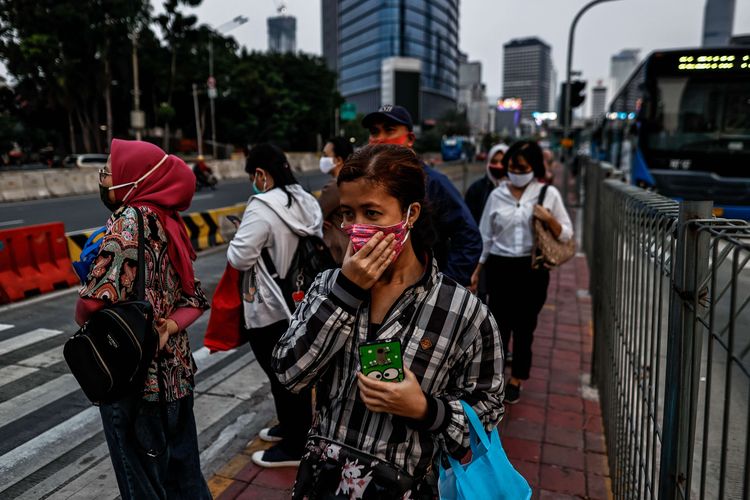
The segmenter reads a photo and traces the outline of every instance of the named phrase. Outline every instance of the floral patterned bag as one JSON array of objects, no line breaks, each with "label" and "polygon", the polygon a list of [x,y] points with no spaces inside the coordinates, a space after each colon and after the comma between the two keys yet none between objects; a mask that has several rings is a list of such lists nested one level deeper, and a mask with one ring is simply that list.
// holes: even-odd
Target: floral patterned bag
[{"label": "floral patterned bag", "polygon": [[305,453],[300,464],[292,495],[293,500],[339,499],[344,500],[362,499],[367,500],[399,500],[433,498],[432,490],[424,480],[418,480],[399,468],[383,460],[339,442],[318,436],[310,436],[308,440]]}]

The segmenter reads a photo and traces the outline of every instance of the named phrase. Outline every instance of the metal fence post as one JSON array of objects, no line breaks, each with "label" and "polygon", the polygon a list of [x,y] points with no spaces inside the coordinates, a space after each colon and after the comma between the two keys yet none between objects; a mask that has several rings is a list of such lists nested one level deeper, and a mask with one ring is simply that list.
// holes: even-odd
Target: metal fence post
[{"label": "metal fence post", "polygon": [[696,337],[702,335],[702,328],[696,328],[696,311],[694,307],[699,290],[695,290],[696,284],[701,282],[708,272],[708,241],[690,221],[711,218],[712,202],[689,201],[680,203],[676,253],[672,258],[672,272],[666,362],[663,426],[663,436],[661,452],[659,486],[659,498],[665,500],[675,499],[679,486],[687,488],[688,469],[693,466],[689,452],[692,447],[691,425],[695,418],[697,399],[694,395],[697,387],[700,369],[694,369],[694,359],[700,360],[700,353],[695,351],[702,345],[702,340]]}]

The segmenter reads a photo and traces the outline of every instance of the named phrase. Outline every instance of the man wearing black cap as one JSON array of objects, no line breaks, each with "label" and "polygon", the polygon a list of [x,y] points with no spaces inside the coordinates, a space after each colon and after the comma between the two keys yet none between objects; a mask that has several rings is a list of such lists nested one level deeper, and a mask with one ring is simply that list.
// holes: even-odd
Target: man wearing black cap
[{"label": "man wearing black cap", "polygon": [[[427,179],[427,194],[433,209],[435,228],[438,234],[438,240],[434,248],[435,257],[442,272],[464,286],[470,285],[471,277],[482,251],[482,238],[475,221],[458,191],[447,177],[423,162],[423,165]],[[362,125],[369,130],[370,135],[369,144],[394,144],[412,148],[416,138],[413,129],[412,118],[406,109],[397,105],[383,105],[378,111],[368,114],[362,121]]]}]

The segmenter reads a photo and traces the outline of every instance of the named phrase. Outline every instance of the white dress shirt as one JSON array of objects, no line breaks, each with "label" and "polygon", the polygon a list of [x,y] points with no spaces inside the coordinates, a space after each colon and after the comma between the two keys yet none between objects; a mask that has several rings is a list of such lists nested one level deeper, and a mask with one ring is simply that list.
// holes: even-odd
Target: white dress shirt
[{"label": "white dress shirt", "polygon": [[[520,200],[516,199],[510,191],[510,183],[506,180],[491,192],[484,209],[479,226],[483,241],[483,248],[480,263],[484,264],[490,254],[508,257],[517,257],[530,256],[533,248],[533,230],[532,226],[533,212],[544,184],[534,180],[525,189]],[[573,235],[572,224],[559,192],[554,186],[548,186],[543,205],[562,226],[562,230],[558,240],[567,242]]]}]

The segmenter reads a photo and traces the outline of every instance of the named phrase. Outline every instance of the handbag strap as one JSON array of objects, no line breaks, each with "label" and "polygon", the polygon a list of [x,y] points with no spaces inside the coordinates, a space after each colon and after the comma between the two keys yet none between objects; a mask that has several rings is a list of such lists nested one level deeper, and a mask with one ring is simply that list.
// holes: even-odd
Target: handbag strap
[{"label": "handbag strap", "polygon": [[136,212],[138,224],[138,248],[137,253],[138,267],[136,280],[137,292],[137,300],[141,301],[145,301],[145,285],[146,281],[145,274],[145,233],[144,235],[145,226],[143,216],[139,208],[137,207],[132,207]]},{"label": "handbag strap", "polygon": [[539,205],[543,205],[547,190],[549,188],[549,184],[544,184],[541,190],[538,200],[537,204]]},{"label": "handbag strap", "polygon": [[470,405],[461,399],[461,403],[464,409],[464,412],[469,422],[470,429],[478,437],[485,449],[490,449],[490,442],[485,429],[476,413]]}]

